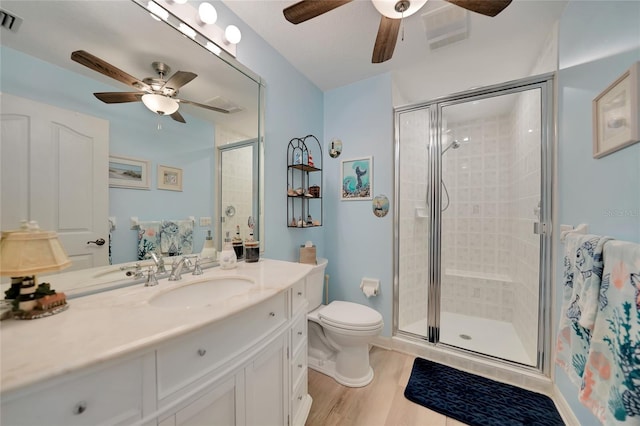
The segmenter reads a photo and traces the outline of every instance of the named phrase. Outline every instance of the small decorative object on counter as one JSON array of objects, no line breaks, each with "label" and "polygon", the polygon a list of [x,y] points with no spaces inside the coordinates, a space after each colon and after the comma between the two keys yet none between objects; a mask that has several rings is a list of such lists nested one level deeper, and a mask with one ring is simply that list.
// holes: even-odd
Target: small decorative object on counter
[{"label": "small decorative object on counter", "polygon": [[316,247],[311,241],[307,241],[305,244],[300,246],[299,257],[299,262],[302,263],[317,265],[316,252]]},{"label": "small decorative object on counter", "polygon": [[221,269],[232,269],[237,267],[237,259],[236,254],[233,248],[231,242],[231,238],[229,237],[229,233],[227,230],[224,244],[223,249],[220,254],[219,260]]},{"label": "small decorative object on counter", "polygon": [[211,230],[208,230],[200,257],[203,258],[207,257],[216,260],[217,258],[217,251],[214,245],[214,242],[212,236]]},{"label": "small decorative object on counter", "polygon": [[248,239],[245,243],[245,262],[250,263],[259,262],[259,252],[260,250],[258,241],[248,241]]},{"label": "small decorative object on counter", "polygon": [[232,246],[236,254],[237,259],[242,259],[244,256],[244,248],[242,239],[240,235],[240,229],[239,225],[237,225],[236,230],[236,234],[233,239],[232,242]]},{"label": "small decorative object on counter", "polygon": [[11,277],[11,286],[5,293],[5,298],[10,301],[12,307],[11,316],[16,319],[35,319],[50,316],[68,309],[65,293],[55,293],[48,283],[37,284],[35,273],[58,271],[72,265],[55,232],[41,231],[36,221],[22,221],[21,228],[13,231],[3,232],[0,241],[0,275]]}]

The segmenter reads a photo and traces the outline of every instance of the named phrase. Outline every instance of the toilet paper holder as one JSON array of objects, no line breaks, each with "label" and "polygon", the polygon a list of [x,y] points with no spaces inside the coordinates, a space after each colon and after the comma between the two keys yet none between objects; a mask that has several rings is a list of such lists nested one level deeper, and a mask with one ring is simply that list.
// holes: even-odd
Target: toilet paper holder
[{"label": "toilet paper holder", "polygon": [[363,278],[360,283],[360,287],[367,298],[378,295],[380,287],[380,280],[371,278]]}]

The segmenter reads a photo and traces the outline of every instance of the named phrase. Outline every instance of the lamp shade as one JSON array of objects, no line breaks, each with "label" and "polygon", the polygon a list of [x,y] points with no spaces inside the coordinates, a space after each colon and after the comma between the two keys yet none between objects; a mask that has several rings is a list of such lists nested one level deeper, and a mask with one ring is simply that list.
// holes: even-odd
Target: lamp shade
[{"label": "lamp shade", "polygon": [[0,241],[0,275],[12,277],[34,275],[40,273],[60,270],[72,265],[55,232],[40,230],[35,222],[30,222],[28,227],[25,222],[19,230],[2,232],[2,237]]},{"label": "lamp shade", "polygon": [[[406,18],[419,10],[425,4],[427,0],[413,0],[409,1],[387,0],[372,0],[374,7],[383,15],[389,18],[396,19]],[[397,4],[401,2],[401,7],[399,7],[402,12],[398,11]]]},{"label": "lamp shade", "polygon": [[158,114],[163,115],[170,115],[177,111],[179,107],[178,102],[173,99],[166,96],[155,94],[144,94],[141,99],[145,106],[152,111]]}]

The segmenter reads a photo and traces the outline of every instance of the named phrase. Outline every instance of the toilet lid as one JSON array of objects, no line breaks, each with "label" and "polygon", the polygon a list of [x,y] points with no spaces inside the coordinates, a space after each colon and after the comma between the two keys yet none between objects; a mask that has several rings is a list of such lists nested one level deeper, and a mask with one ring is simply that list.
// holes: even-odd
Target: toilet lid
[{"label": "toilet lid", "polygon": [[382,317],[380,313],[369,307],[356,303],[341,301],[333,301],[317,313],[321,321],[325,321],[335,326],[364,328],[375,327],[379,326],[382,322]]}]

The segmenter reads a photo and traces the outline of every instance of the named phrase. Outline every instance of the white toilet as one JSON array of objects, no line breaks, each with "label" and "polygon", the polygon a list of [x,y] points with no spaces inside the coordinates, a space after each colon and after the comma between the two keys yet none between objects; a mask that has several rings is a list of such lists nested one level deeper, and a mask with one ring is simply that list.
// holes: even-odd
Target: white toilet
[{"label": "white toilet", "polygon": [[307,277],[306,288],[306,293],[309,303],[308,316],[308,364],[310,368],[332,377],[341,384],[351,387],[360,387],[365,386],[373,380],[373,371],[369,362],[369,341],[381,333],[383,326],[383,320],[381,314],[366,306],[355,303],[340,301],[334,301],[326,305],[322,305],[323,295],[325,270],[327,263],[327,259],[318,259],[318,264]]}]

